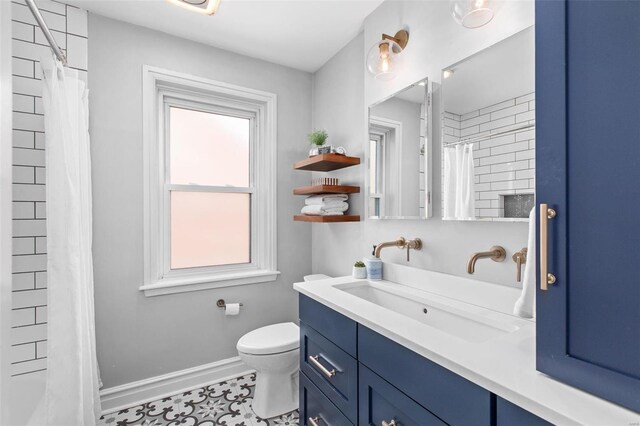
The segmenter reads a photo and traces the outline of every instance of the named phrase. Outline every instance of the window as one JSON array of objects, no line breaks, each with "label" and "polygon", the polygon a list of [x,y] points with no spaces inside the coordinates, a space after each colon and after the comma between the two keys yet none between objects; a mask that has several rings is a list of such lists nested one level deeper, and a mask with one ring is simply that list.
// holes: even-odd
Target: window
[{"label": "window", "polygon": [[385,133],[370,132],[369,145],[370,151],[369,155],[370,161],[369,174],[370,172],[369,181],[370,194],[369,213],[369,217],[380,217],[382,210],[382,204],[384,200],[384,167]]},{"label": "window", "polygon": [[276,280],[277,276],[275,218],[275,147],[276,95],[152,68],[144,67],[145,173],[145,283],[141,288],[148,296]]}]

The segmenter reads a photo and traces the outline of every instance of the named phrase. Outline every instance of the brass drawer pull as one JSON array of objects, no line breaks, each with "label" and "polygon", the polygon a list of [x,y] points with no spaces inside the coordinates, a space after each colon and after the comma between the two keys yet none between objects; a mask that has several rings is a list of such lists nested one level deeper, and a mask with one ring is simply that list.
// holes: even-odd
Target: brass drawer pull
[{"label": "brass drawer pull", "polygon": [[319,422],[321,421],[321,418],[318,416],[314,417],[310,417],[309,416],[308,421],[311,426],[319,426]]},{"label": "brass drawer pull", "polygon": [[545,291],[548,289],[548,285],[552,285],[556,283],[556,278],[554,274],[548,272],[548,220],[556,218],[556,211],[545,203],[541,203],[540,206],[540,286],[541,290]]},{"label": "brass drawer pull", "polygon": [[333,367],[330,371],[319,362],[320,355],[317,355],[313,356],[309,355],[308,359],[314,366],[324,374],[327,378],[331,378],[336,375],[336,369],[334,368]]},{"label": "brass drawer pull", "polygon": [[390,422],[387,422],[383,420],[381,424],[381,426],[398,426],[398,425],[395,420],[391,420]]}]

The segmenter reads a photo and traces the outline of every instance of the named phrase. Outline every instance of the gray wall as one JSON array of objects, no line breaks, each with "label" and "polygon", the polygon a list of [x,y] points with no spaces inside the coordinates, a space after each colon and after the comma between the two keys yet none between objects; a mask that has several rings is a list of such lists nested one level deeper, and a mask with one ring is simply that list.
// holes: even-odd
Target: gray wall
[{"label": "gray wall", "polygon": [[[110,387],[236,356],[235,344],[241,335],[257,327],[276,322],[293,321],[297,318],[297,297],[291,286],[311,270],[311,230],[309,224],[293,222],[292,215],[299,211],[301,202],[291,195],[292,187],[306,185],[310,176],[292,170],[292,164],[307,153],[306,134],[311,126],[311,74],[238,55],[140,27],[94,15],[89,16],[91,86],[90,98],[93,176],[95,294],[98,358],[105,386]],[[143,185],[141,72],[143,63],[194,75],[276,93],[278,97],[278,266],[282,274],[276,282],[146,298],[138,288],[143,283]],[[218,298],[245,303],[239,317],[226,317],[214,304]]]},{"label": "gray wall", "polygon": [[[441,69],[493,44],[502,39],[533,24],[533,2],[503,2],[497,15],[488,26],[474,30],[464,29],[450,18],[448,1],[417,2],[405,1],[386,1],[365,19],[364,33],[358,36],[314,75],[313,127],[325,129],[338,140],[332,142],[345,146],[350,154],[362,156],[366,140],[366,114],[367,106],[387,97],[408,85],[426,77],[438,82]],[[413,253],[409,265],[462,276],[466,276],[466,262],[472,252],[486,249],[495,244],[503,245],[509,254],[507,260],[500,264],[484,260],[478,263],[476,273],[478,279],[515,286],[515,264],[511,260],[511,254],[525,246],[527,241],[527,223],[511,223],[448,222],[440,220],[441,180],[440,169],[436,168],[433,173],[434,218],[425,221],[367,220],[358,223],[330,224],[313,228],[313,272],[335,275],[348,275],[354,260],[370,255],[372,245],[381,241],[395,239],[400,236],[422,238],[424,245],[422,252]],[[407,49],[403,52],[404,64],[395,80],[380,83],[366,73],[364,61],[366,53],[383,32],[392,32],[403,27],[408,28],[411,34]],[[335,174],[349,179],[352,183],[364,185],[366,166],[360,165]],[[404,251],[389,249],[382,254],[383,260],[406,265]],[[440,147],[441,124],[439,119],[433,119],[433,147]],[[364,216],[364,204],[361,197],[355,197],[351,210]],[[434,93],[434,117],[440,117],[439,92]],[[433,165],[441,164],[440,149],[434,149]]]}]

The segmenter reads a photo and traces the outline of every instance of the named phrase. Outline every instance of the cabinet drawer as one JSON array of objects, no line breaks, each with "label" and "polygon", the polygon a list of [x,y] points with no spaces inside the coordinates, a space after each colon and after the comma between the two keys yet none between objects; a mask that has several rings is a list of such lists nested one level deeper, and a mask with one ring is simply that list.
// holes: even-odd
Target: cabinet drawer
[{"label": "cabinet drawer", "polygon": [[357,420],[357,361],[308,325],[300,321],[301,338],[300,363],[301,369],[306,375],[354,424]]},{"label": "cabinet drawer", "polygon": [[389,424],[394,420],[397,425],[408,426],[447,426],[445,423],[419,404],[364,366],[360,364],[359,375],[360,397],[360,426],[368,425],[375,426],[384,425],[383,421]]},{"label": "cabinet drawer", "polygon": [[311,326],[322,335],[330,340],[336,345],[354,357],[357,357],[357,324],[356,322],[321,304],[301,294],[299,297],[299,310],[300,320]]},{"label": "cabinet drawer", "polygon": [[518,406],[511,403],[497,396],[497,419],[496,426],[552,426],[552,424],[542,419]]},{"label": "cabinet drawer", "polygon": [[[304,373],[300,375],[300,425],[304,426],[353,426],[352,424],[310,380],[309,380]],[[315,425],[311,421],[315,421]]]},{"label": "cabinet drawer", "polygon": [[491,393],[454,373],[365,327],[358,326],[358,345],[359,361],[450,425],[459,426],[491,426]]}]

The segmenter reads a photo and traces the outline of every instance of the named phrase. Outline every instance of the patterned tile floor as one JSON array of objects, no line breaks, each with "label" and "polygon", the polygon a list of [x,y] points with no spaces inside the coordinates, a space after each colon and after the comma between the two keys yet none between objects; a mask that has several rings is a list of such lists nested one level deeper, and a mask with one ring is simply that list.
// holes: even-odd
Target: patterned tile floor
[{"label": "patterned tile floor", "polygon": [[167,426],[172,425],[190,426],[194,425],[211,426],[217,425],[224,426],[298,426],[298,412],[296,411],[278,417],[267,419],[260,418],[254,414],[251,408],[251,404],[255,386],[255,373],[226,381],[126,409],[102,416],[97,426],[123,426],[127,425],[146,426]]}]

